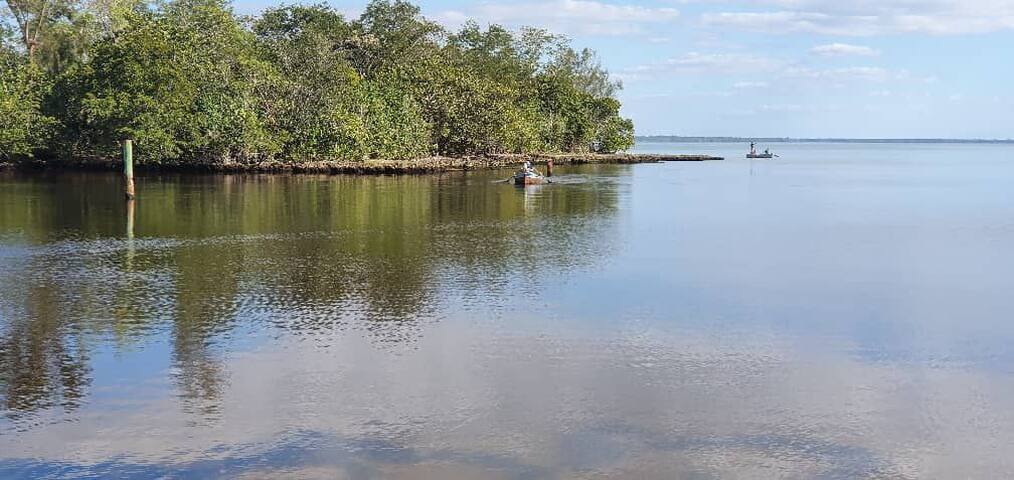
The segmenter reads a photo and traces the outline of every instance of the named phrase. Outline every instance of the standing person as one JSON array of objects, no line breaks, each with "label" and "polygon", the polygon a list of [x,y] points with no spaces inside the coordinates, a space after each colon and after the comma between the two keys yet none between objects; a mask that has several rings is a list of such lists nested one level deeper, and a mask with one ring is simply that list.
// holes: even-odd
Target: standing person
[{"label": "standing person", "polygon": [[755,143],[753,142],[751,142],[750,147],[750,154],[756,154]]}]

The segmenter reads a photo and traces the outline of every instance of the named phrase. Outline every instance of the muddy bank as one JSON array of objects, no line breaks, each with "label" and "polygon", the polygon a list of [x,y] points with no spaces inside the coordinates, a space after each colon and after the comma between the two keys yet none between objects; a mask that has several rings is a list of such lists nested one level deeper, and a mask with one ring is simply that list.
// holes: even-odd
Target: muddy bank
[{"label": "muddy bank", "polygon": [[[135,169],[142,171],[174,171],[240,173],[318,173],[375,175],[398,174],[417,174],[490,169],[514,169],[526,160],[538,165],[544,165],[551,161],[556,165],[581,164],[620,164],[653,163],[672,161],[699,161],[720,160],[724,158],[705,155],[666,154],[640,154],[619,153],[615,154],[539,154],[525,155],[519,154],[466,157],[432,157],[410,160],[319,161],[293,163],[277,161],[269,161],[253,163],[226,163],[159,165],[146,165],[141,158],[135,158]],[[105,159],[88,159],[74,162],[26,162],[15,164],[0,164],[0,168],[9,167],[50,169],[120,170],[121,162]]]}]

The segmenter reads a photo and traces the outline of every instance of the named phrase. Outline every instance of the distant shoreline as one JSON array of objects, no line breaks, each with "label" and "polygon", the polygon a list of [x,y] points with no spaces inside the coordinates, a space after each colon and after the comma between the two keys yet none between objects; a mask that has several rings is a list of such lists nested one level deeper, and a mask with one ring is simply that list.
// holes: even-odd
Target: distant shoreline
[{"label": "distant shoreline", "polygon": [[651,136],[635,136],[635,142],[656,143],[666,142],[675,143],[748,143],[752,142],[761,143],[863,143],[886,144],[1014,144],[1014,139],[959,139],[927,138],[923,139],[911,138],[888,139],[822,138],[761,137],[702,137],[653,135]]}]

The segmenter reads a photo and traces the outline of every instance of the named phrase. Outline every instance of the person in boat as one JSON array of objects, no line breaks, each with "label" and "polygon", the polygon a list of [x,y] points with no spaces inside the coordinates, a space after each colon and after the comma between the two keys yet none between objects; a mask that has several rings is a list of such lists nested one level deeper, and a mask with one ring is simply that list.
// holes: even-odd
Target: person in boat
[{"label": "person in boat", "polygon": [[765,149],[764,154],[766,155],[770,155],[769,149]]},{"label": "person in boat", "polygon": [[755,142],[751,142],[750,147],[750,153],[751,155],[756,154]]}]

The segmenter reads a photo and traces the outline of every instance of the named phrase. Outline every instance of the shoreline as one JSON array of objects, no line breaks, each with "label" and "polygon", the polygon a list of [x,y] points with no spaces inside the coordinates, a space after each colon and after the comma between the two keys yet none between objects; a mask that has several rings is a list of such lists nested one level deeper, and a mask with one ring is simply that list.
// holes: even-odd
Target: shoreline
[{"label": "shoreline", "polygon": [[744,144],[752,142],[761,143],[818,143],[873,144],[1000,144],[1014,144],[1014,139],[963,138],[858,138],[836,137],[771,137],[689,136],[661,135],[636,135],[635,140],[642,143],[727,143]]},{"label": "shoreline", "polygon": [[[136,171],[215,173],[269,173],[377,175],[432,174],[437,173],[478,170],[503,170],[516,168],[525,161],[544,166],[551,160],[554,166],[592,164],[626,164],[655,163],[675,161],[717,161],[725,158],[708,155],[688,154],[647,154],[618,153],[614,154],[510,154],[464,157],[431,157],[409,160],[320,161],[296,163],[273,161],[253,163],[222,163],[212,164],[146,165],[142,162],[135,162]],[[0,163],[0,170],[14,169],[21,170],[73,170],[118,171],[123,167],[120,160],[97,159],[72,162],[38,162]]]}]

